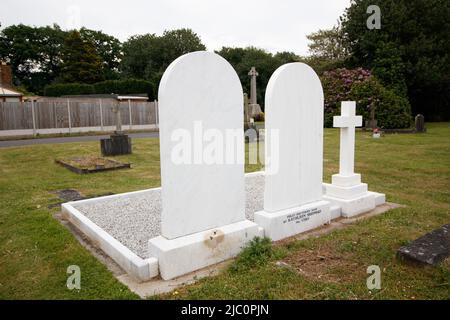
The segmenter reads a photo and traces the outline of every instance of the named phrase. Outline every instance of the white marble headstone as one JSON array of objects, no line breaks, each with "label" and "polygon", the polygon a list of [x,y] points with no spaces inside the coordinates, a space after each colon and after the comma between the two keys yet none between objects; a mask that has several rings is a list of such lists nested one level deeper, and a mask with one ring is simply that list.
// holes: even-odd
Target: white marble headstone
[{"label": "white marble headstone", "polygon": [[323,111],[324,102],[323,91],[320,80],[312,68],[302,63],[289,63],[277,69],[270,79],[266,92],[265,108],[266,148],[266,172],[264,206],[264,212],[274,212],[321,200],[322,196],[323,152]]},{"label": "white marble headstone", "polygon": [[[227,61],[215,53],[201,51],[187,54],[175,60],[167,69],[163,76],[159,87],[160,137],[162,202],[161,231],[164,238],[171,239],[245,220],[244,161],[243,108],[243,93],[240,81],[235,71]],[[228,148],[234,144],[233,155]],[[189,151],[182,146],[193,146]]]}]

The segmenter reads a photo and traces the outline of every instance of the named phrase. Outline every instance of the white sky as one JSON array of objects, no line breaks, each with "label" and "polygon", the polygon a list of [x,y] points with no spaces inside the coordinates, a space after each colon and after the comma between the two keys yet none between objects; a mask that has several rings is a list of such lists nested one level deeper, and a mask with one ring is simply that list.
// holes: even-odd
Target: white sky
[{"label": "white sky", "polygon": [[165,29],[190,28],[199,35],[209,50],[219,49],[223,46],[242,47],[251,45],[265,49],[271,52],[290,51],[304,55],[308,52],[306,35],[319,29],[328,28],[336,25],[339,17],[350,4],[350,0],[205,0],[131,0],[125,1],[107,0],[1,0],[0,22],[3,27],[20,23],[30,25],[41,26],[57,23],[64,29],[78,28],[84,26],[90,29],[101,30],[124,41],[131,35],[149,33],[161,34]]}]

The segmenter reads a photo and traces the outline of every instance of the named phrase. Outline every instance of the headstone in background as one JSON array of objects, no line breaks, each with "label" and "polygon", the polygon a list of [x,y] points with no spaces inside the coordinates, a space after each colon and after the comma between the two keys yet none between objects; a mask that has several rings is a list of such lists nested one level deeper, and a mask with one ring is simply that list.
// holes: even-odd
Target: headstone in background
[{"label": "headstone in background", "polygon": [[120,106],[120,100],[117,99],[112,111],[116,116],[116,129],[112,135],[110,135],[110,138],[105,139],[101,139],[101,152],[103,156],[111,156],[128,154],[132,154],[132,143],[131,138],[122,131],[122,126]]},{"label": "headstone in background", "polygon": [[368,121],[367,119],[365,125],[366,129],[369,128],[373,130],[377,129],[377,121],[375,117],[375,109],[376,109],[374,105],[372,104],[370,107],[370,117]]},{"label": "headstone in background", "polygon": [[376,205],[374,194],[369,192],[367,184],[361,182],[361,175],[354,172],[355,142],[355,128],[362,125],[362,116],[356,116],[356,102],[352,101],[345,101],[341,103],[341,116],[334,116],[333,121],[333,126],[340,129],[340,145],[339,174],[332,175],[332,184],[324,184],[326,192],[324,198],[341,207],[341,214],[345,217],[350,217],[374,209]]},{"label": "headstone in background", "polygon": [[291,63],[282,66],[276,70],[269,80],[266,92],[265,109],[266,113],[265,134],[266,145],[265,150],[266,167],[265,172],[264,210],[259,212],[255,213],[255,222],[264,228],[266,236],[274,240],[279,240],[321,226],[330,220],[330,212],[329,201],[322,201],[323,147],[323,124],[324,102],[323,91],[320,80],[312,68],[302,63]]},{"label": "headstone in background", "polygon": [[417,114],[415,118],[415,131],[419,133],[421,133],[426,132],[424,116],[421,114]]},{"label": "headstone in background", "polygon": [[[161,236],[149,240],[150,255],[158,258],[161,277],[166,280],[230,258],[238,254],[243,246],[261,232],[256,224],[245,219],[245,202],[244,169],[243,94],[239,78],[230,64],[217,54],[208,52],[194,52],[179,57],[166,70],[161,80],[159,90],[160,120],[161,193],[162,197]],[[210,163],[203,157],[212,143],[216,143],[216,152],[222,155],[224,161]],[[208,132],[212,135],[205,138]],[[180,149],[183,145],[188,148]]]}]

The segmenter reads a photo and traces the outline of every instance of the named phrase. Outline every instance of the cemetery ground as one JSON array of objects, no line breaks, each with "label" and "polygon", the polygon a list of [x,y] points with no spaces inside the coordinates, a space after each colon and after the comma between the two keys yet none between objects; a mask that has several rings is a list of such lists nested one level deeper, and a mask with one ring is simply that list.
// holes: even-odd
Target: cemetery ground
[{"label": "cemetery ground", "polygon": [[[450,221],[450,123],[429,123],[426,134],[400,134],[386,135],[379,139],[373,139],[369,133],[357,131],[355,171],[360,173],[370,189],[385,193],[388,201],[406,205],[319,237],[302,240],[288,239],[272,245],[263,241],[246,250],[217,276],[201,279],[196,283],[153,298],[239,299],[450,299],[450,259],[436,267],[419,267],[399,261],[396,257],[397,248]],[[157,138],[133,139],[133,154],[113,158],[133,165],[131,169],[84,175],[78,175],[56,164],[54,159],[84,155],[99,155],[99,141],[0,148],[0,299],[134,299],[139,298],[116,279],[108,269],[77,241],[70,231],[53,217],[60,209],[47,207],[59,200],[51,192],[63,189],[76,189],[86,196],[133,191],[160,186],[159,143]],[[330,181],[331,174],[338,172],[339,134],[338,129],[324,129],[324,181]],[[381,289],[369,291],[366,286],[367,268],[370,264],[381,267]],[[69,265],[78,265],[81,269],[81,290],[70,290],[66,288],[67,275],[66,270]],[[246,165],[247,172],[260,170],[259,165]]]}]

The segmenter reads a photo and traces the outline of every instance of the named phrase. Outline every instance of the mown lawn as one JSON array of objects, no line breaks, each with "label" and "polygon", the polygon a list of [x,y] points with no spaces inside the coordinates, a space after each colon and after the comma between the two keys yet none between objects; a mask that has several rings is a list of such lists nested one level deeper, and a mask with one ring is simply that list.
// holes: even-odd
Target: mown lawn
[{"label": "mown lawn", "polygon": [[[396,249],[423,234],[450,221],[450,123],[428,124],[428,133],[417,135],[388,135],[380,139],[372,139],[368,133],[357,132],[356,171],[361,173],[372,190],[386,193],[388,201],[400,203],[407,206],[364,221],[322,237],[303,241],[285,241],[274,246],[260,258],[252,259],[245,255],[228,270],[215,277],[201,280],[195,284],[156,298],[303,299],[450,299],[450,265],[448,261],[438,267],[419,268],[402,263],[395,258]],[[159,147],[157,139],[134,139],[133,155],[116,157],[133,163],[133,169],[87,175],[77,175],[54,163],[54,158],[84,155],[98,155],[100,143],[90,142],[5,148],[0,150],[0,299],[71,299],[133,299],[137,297],[114,278],[110,272],[85,249],[77,241],[53,216],[58,210],[46,208],[50,204],[57,202],[55,195],[49,192],[67,188],[77,189],[87,196],[132,191],[159,185]],[[325,132],[325,180],[329,182],[331,174],[338,170],[338,130],[328,128]],[[382,271],[382,289],[370,292],[366,286],[366,268],[370,265],[379,265]],[[81,266],[81,291],[66,289],[67,267],[74,264]],[[259,165],[247,166],[247,171],[259,170]]]}]

